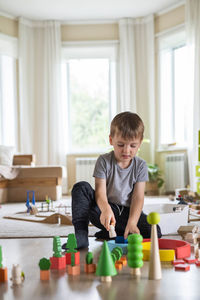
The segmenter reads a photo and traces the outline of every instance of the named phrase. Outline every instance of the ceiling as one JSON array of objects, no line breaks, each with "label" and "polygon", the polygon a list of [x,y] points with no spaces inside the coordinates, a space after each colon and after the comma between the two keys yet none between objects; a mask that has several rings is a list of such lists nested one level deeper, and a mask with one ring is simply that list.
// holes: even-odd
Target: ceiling
[{"label": "ceiling", "polygon": [[179,3],[183,3],[183,0],[0,0],[0,12],[11,15],[15,17],[23,16],[24,17],[35,20],[49,20],[72,21],[78,21],[82,20],[86,21],[97,20],[108,20],[117,19],[125,17],[136,17],[145,16],[152,13],[157,13],[162,10],[164,10]]}]

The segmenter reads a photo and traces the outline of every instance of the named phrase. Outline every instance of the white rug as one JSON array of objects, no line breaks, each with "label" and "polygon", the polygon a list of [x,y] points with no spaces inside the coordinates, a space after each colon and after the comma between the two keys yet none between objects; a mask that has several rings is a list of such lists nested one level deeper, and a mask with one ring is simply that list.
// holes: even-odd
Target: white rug
[{"label": "white rug", "polygon": [[[48,237],[52,237],[57,235],[61,237],[65,237],[69,234],[74,232],[73,226],[65,225],[51,224],[47,224],[31,222],[16,220],[6,219],[2,218],[7,215],[13,214],[21,211],[25,211],[26,207],[24,203],[19,203],[15,204],[2,204],[0,210],[0,238],[33,238],[37,237],[41,238]],[[99,229],[93,226],[89,226],[89,236],[94,236],[95,232],[99,230]],[[63,199],[65,200],[55,202],[57,205],[61,203],[68,204],[70,199]]]}]

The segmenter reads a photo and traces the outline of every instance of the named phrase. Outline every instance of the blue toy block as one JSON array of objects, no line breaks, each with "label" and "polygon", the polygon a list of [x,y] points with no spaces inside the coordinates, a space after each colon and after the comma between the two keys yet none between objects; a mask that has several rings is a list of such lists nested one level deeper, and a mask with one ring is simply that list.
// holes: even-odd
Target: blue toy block
[{"label": "blue toy block", "polygon": [[123,244],[127,244],[128,242],[128,241],[126,238],[125,240],[123,236],[117,236],[115,239],[115,243]]},{"label": "blue toy block", "polygon": [[110,251],[112,252],[112,250],[118,246],[122,248],[123,252],[123,255],[126,255],[127,253],[127,248],[128,244],[126,243],[116,243],[115,240],[109,240],[107,243]]}]

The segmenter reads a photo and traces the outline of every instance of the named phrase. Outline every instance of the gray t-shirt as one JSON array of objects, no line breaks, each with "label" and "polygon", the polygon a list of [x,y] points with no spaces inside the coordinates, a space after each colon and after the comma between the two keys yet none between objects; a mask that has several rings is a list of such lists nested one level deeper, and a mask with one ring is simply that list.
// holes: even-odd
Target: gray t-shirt
[{"label": "gray t-shirt", "polygon": [[109,202],[129,207],[131,203],[131,198],[134,188],[134,184],[137,182],[143,182],[148,181],[148,170],[146,162],[142,159],[137,156],[133,158],[131,163],[129,167],[124,169],[118,165],[114,155],[114,151],[101,155],[98,157],[94,170],[93,177],[101,178],[106,179],[107,197]]}]

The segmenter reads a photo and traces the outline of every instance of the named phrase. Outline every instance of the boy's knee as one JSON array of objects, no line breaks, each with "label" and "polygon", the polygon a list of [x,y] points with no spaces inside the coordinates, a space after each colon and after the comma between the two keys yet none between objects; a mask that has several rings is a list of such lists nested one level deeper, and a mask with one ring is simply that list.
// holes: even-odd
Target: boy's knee
[{"label": "boy's knee", "polygon": [[72,194],[78,190],[79,191],[86,188],[91,188],[91,186],[88,182],[84,181],[79,181],[81,182],[77,182],[76,185],[75,183],[72,189]]}]

